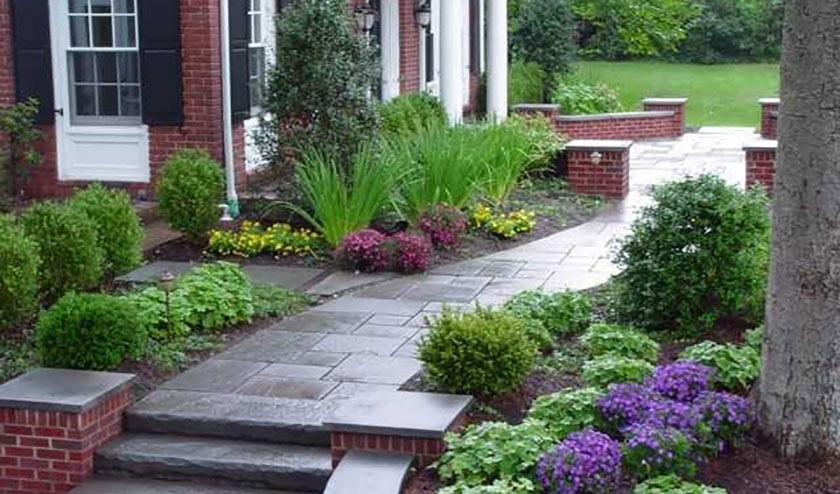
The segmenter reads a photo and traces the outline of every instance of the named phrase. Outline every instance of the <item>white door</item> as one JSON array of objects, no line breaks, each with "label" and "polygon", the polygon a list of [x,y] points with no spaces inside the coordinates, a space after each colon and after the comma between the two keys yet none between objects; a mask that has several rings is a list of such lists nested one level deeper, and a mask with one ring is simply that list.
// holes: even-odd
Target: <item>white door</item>
[{"label": "white door", "polygon": [[117,182],[146,182],[150,180],[148,127],[142,124],[137,17],[137,2],[143,0],[50,0],[53,65],[56,107],[60,109],[56,121],[56,138],[58,146],[58,174],[60,180],[83,180]]}]

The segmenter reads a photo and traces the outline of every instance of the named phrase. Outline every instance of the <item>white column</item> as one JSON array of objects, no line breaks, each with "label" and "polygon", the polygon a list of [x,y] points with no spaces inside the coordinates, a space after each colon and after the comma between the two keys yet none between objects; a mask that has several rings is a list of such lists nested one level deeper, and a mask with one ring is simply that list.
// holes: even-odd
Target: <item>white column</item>
[{"label": "white column", "polygon": [[382,101],[388,101],[400,95],[400,25],[399,0],[382,0],[380,16],[381,22],[382,66]]},{"label": "white column", "polygon": [[462,28],[463,24],[462,9],[462,0],[446,0],[441,2],[440,61],[441,97],[445,108],[452,124],[461,123],[463,116],[463,74],[462,51]]},{"label": "white column", "polygon": [[488,0],[487,23],[488,34],[487,38],[488,52],[487,62],[488,66],[487,75],[487,105],[488,113],[497,121],[504,121],[508,114],[508,49],[507,0]]}]

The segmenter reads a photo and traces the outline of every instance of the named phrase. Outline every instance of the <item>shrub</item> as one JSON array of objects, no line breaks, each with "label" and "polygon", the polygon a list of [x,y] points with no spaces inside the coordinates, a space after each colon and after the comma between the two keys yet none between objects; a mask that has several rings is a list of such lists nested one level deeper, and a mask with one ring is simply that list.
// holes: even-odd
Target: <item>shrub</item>
[{"label": "shrub", "polygon": [[43,366],[102,371],[114,370],[127,358],[140,356],[146,341],[146,334],[135,307],[124,298],[98,294],[83,294],[69,293],[43,314],[37,324],[36,333],[37,347]]},{"label": "shrub", "polygon": [[21,223],[27,236],[37,242],[42,263],[40,284],[42,292],[47,300],[52,301],[71,290],[86,290],[98,285],[102,277],[102,264],[103,252],[97,241],[96,224],[82,212],[53,202],[42,202],[29,207],[20,217]]},{"label": "shrub", "polygon": [[526,61],[538,64],[546,74],[563,73],[568,72],[574,59],[575,47],[573,40],[574,28],[574,22],[571,9],[567,0],[530,0],[521,6],[519,14],[519,27],[512,37],[513,49],[517,56]]},{"label": "shrub", "polygon": [[691,403],[699,396],[710,389],[711,381],[714,372],[712,368],[692,362],[678,362],[668,365],[660,366],[655,369],[649,383],[652,390],[664,397],[685,403]]},{"label": "shrub", "polygon": [[31,237],[27,236],[23,228],[15,223],[15,219],[10,216],[0,215],[0,335],[6,329],[10,329],[23,322],[31,316],[38,309],[39,295],[39,270],[41,263],[38,244]]},{"label": "shrub", "polygon": [[580,388],[578,389],[561,391],[553,394],[540,396],[534,401],[528,414],[528,420],[537,420],[543,422],[556,440],[563,440],[571,433],[599,425],[598,400],[603,397],[603,392],[596,388]]},{"label": "shrub", "polygon": [[544,99],[543,95],[545,90],[545,74],[539,64],[532,62],[527,62],[519,58],[515,58],[511,63],[508,76],[509,80],[508,96],[510,105],[526,103],[543,103]]},{"label": "shrub", "polygon": [[707,328],[720,317],[762,308],[768,271],[769,231],[768,202],[764,193],[755,189],[743,192],[714,176],[704,175],[655,188],[653,194],[654,204],[643,209],[640,218],[633,223],[631,235],[624,239],[615,260],[626,268],[617,278],[616,308],[622,318],[643,327],[657,330],[670,329],[692,334]]},{"label": "shrub", "polygon": [[626,470],[634,475],[637,479],[642,480],[663,475],[674,474],[682,476],[693,476],[696,469],[690,441],[682,432],[672,428],[665,427],[655,422],[644,422],[629,426],[625,432],[626,437],[622,449],[623,463]]},{"label": "shrub", "polygon": [[755,423],[755,415],[753,409],[748,399],[733,394],[717,392],[710,392],[700,395],[694,404],[697,413],[701,419],[710,429],[714,437],[719,440],[718,451],[723,450],[726,445],[740,445],[743,441],[744,436],[748,433]]},{"label": "shrub", "polygon": [[559,106],[562,113],[568,115],[591,114],[612,113],[622,111],[616,91],[604,83],[590,83],[582,81],[578,81],[564,77],[557,77],[551,93],[551,101]]},{"label": "shrub", "polygon": [[764,337],[764,325],[747,331],[745,335],[745,343],[750,347],[754,349],[760,356],[762,349]]},{"label": "shrub", "polygon": [[513,480],[495,480],[491,485],[477,486],[468,486],[461,484],[444,488],[439,490],[437,494],[538,494],[537,488],[531,480],[524,478]]},{"label": "shrub", "polygon": [[582,370],[582,376],[589,386],[605,388],[614,383],[641,382],[653,371],[653,367],[650,363],[640,360],[612,355],[605,355],[584,363]]},{"label": "shrub", "polygon": [[161,173],[156,189],[159,202],[159,211],[172,228],[186,234],[191,241],[198,243],[218,222],[220,217],[219,204],[224,201],[225,181],[221,165],[211,158],[207,151],[195,149],[182,149],[171,156]]},{"label": "shrub", "polygon": [[42,138],[42,132],[36,128],[35,121],[39,111],[39,105],[37,100],[31,98],[26,101],[17,103],[6,108],[0,109],[0,131],[7,136],[0,151],[0,185],[3,189],[0,198],[5,194],[9,200],[16,198],[21,181],[28,175],[32,167],[41,163],[42,157],[35,148],[35,143]]},{"label": "shrub", "polygon": [[176,291],[183,292],[186,314],[186,323],[190,328],[201,331],[219,331],[237,324],[250,321],[254,315],[253,296],[253,286],[251,280],[238,265],[224,262],[201,265],[192,269],[178,280]]},{"label": "shrub", "polygon": [[648,336],[631,328],[603,323],[591,326],[580,339],[581,342],[592,357],[597,357],[608,354],[612,354],[624,357],[643,360],[654,364],[658,361],[660,345]]},{"label": "shrub", "polygon": [[190,334],[188,303],[185,299],[184,292],[176,289],[169,294],[169,301],[167,306],[167,293],[155,286],[127,295],[126,299],[136,308],[142,326],[147,332],[153,342],[164,342],[181,340]]},{"label": "shrub", "polygon": [[457,208],[443,204],[437,204],[422,214],[419,220],[419,227],[430,239],[434,248],[450,250],[456,248],[460,243],[461,237],[467,229],[467,220],[464,214]]},{"label": "shrub", "polygon": [[486,395],[498,395],[516,387],[533,368],[536,351],[536,346],[527,335],[520,320],[506,312],[478,308],[472,313],[462,314],[447,310],[434,322],[428,334],[422,340],[420,346],[420,357],[430,378],[447,392]]},{"label": "shrub", "polygon": [[692,483],[682,480],[678,475],[668,475],[650,479],[641,484],[637,485],[633,493],[636,494],[727,494],[727,490]]},{"label": "shrub", "polygon": [[403,232],[395,235],[386,240],[385,250],[390,252],[394,269],[399,272],[407,273],[424,272],[428,267],[432,251],[432,246],[426,238],[422,236],[411,235]]},{"label": "shrub", "polygon": [[526,291],[519,294],[505,304],[505,308],[518,316],[535,319],[541,322],[548,330],[557,335],[576,334],[587,328],[592,320],[592,303],[586,295],[570,291],[559,292],[550,294],[540,291]]},{"label": "shrub", "polygon": [[447,125],[448,119],[445,111],[439,99],[426,92],[421,92],[402,95],[378,106],[381,120],[382,131],[385,136],[401,135],[410,136],[430,127],[439,127]]},{"label": "shrub", "polygon": [[554,347],[555,341],[552,335],[543,325],[540,321],[534,319],[515,316],[522,323],[524,332],[528,337],[536,346],[539,351],[544,351],[552,349]]},{"label": "shrub", "polygon": [[759,354],[752,348],[748,346],[739,347],[733,344],[721,344],[709,341],[705,341],[686,349],[680,354],[680,358],[696,362],[714,369],[714,384],[728,390],[747,390],[759,375],[761,362]]},{"label": "shrub", "polygon": [[537,477],[543,488],[548,492],[560,494],[609,494],[618,491],[621,479],[621,453],[619,444],[604,434],[589,429],[572,434],[552,451],[543,456],[537,467]]},{"label": "shrub", "polygon": [[97,232],[98,242],[103,252],[103,271],[108,275],[119,275],[138,267],[142,261],[142,246],[144,234],[139,218],[133,208],[130,197],[124,191],[106,188],[96,183],[77,193],[71,201],[71,207],[80,209],[94,222]]},{"label": "shrub", "polygon": [[541,422],[528,422],[515,426],[500,422],[485,422],[480,424],[467,426],[461,435],[449,434],[445,437],[446,448],[438,464],[437,471],[442,480],[455,483],[458,487],[475,487],[492,483],[496,481],[510,481],[523,478],[527,479],[534,478],[535,467],[541,454],[551,447],[556,441]]},{"label": "shrub", "polygon": [[346,236],[336,252],[336,257],[341,265],[347,268],[365,272],[376,272],[387,268],[389,264],[389,257],[384,245],[387,238],[384,234],[372,229],[365,229]]}]

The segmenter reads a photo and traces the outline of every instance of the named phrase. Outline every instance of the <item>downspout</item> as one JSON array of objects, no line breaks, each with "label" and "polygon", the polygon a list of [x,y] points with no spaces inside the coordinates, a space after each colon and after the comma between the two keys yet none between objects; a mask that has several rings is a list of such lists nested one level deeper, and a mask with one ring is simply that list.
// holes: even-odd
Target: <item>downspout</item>
[{"label": "downspout", "polygon": [[220,0],[220,19],[222,62],[222,91],[223,113],[222,118],[223,148],[226,182],[226,196],[230,215],[236,218],[239,214],[239,205],[236,185],[235,160],[233,146],[233,131],[230,74],[230,23],[229,0]]}]

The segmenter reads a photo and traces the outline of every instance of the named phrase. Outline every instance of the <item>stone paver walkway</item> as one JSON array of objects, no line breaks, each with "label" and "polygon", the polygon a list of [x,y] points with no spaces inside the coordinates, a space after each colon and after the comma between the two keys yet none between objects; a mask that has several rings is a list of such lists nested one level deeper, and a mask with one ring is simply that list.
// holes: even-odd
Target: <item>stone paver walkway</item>
[{"label": "stone paver walkway", "polygon": [[523,290],[541,288],[549,291],[588,288],[601,284],[618,271],[609,259],[614,240],[627,233],[637,210],[648,202],[649,187],[689,175],[714,172],[732,183],[743,185],[745,163],[741,145],[756,138],[750,129],[703,129],[677,141],[636,143],[631,152],[631,194],[623,201],[610,207],[591,222],[507,251],[435,269],[429,275],[398,277],[355,277],[340,273],[313,287],[315,293],[324,294],[360,286],[365,287],[263,330],[213,359],[190,370],[163,385],[162,389],[306,400],[331,400],[370,392],[395,390],[421,368],[414,356],[417,343],[426,331],[425,320],[438,314],[446,303],[453,307],[500,304]]}]

